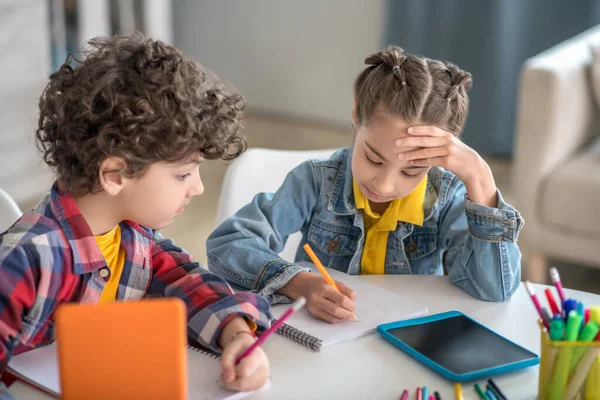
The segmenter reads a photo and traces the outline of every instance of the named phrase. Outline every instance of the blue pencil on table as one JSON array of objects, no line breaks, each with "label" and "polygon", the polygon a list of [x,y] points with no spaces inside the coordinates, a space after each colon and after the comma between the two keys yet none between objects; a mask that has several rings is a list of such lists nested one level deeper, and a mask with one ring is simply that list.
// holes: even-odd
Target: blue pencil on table
[{"label": "blue pencil on table", "polygon": [[491,392],[493,394],[494,398],[499,400],[503,400],[502,396],[496,391],[494,387],[492,387],[489,383],[486,387],[487,391]]},{"label": "blue pencil on table", "polygon": [[489,388],[485,393],[489,400],[501,400],[497,398]]},{"label": "blue pencil on table", "polygon": [[498,395],[497,397],[500,396],[500,400],[507,400],[507,398],[500,389],[498,385],[490,378],[489,380],[488,378],[488,383],[495,391]]}]

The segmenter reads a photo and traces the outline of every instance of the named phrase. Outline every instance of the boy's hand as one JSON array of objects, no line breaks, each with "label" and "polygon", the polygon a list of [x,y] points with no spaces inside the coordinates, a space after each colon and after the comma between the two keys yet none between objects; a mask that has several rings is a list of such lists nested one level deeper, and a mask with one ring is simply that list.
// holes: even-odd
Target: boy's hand
[{"label": "boy's hand", "polygon": [[497,200],[496,187],[493,176],[489,167],[479,154],[464,143],[451,133],[434,126],[415,126],[408,128],[409,137],[398,138],[395,145],[400,148],[411,147],[419,147],[415,150],[398,152],[398,159],[404,161],[413,166],[440,166],[452,172],[465,184],[469,198],[473,202],[490,207],[497,207]]},{"label": "boy's hand", "polygon": [[345,321],[351,318],[355,308],[356,293],[350,288],[341,282],[335,281],[341,293],[331,286],[327,284],[323,277],[314,273],[306,272],[300,272],[289,281],[279,292],[291,298],[296,299],[303,295],[307,301],[307,308],[313,317],[332,323],[337,323]]},{"label": "boy's hand", "polygon": [[244,319],[240,317],[236,317],[224,327],[218,342],[223,349],[221,360],[221,378],[224,386],[231,390],[240,391],[251,391],[259,389],[265,385],[270,374],[270,369],[268,359],[263,350],[259,347],[254,350],[251,354],[241,360],[239,364],[235,364],[235,359],[256,341],[252,333]]}]

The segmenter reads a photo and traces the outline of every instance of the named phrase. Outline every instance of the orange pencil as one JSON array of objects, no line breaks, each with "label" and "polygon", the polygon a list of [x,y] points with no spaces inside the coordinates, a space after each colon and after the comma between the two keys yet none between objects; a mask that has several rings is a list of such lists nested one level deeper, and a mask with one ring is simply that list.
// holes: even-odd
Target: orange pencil
[{"label": "orange pencil", "polygon": [[[327,284],[331,286],[341,293],[341,292],[334,280],[333,280],[316,255],[308,243],[303,246],[303,247],[317,268],[324,278]],[[352,315],[355,320],[357,320],[357,316],[353,313]]]}]

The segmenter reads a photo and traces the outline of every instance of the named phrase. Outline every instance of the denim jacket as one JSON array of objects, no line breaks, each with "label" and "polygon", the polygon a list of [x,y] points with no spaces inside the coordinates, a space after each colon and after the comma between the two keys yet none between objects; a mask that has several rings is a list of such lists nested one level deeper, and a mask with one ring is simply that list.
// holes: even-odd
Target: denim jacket
[{"label": "denim jacket", "polygon": [[[339,149],[328,159],[306,161],[291,171],[276,193],[261,193],[216,229],[207,240],[208,264],[211,271],[223,276],[238,288],[249,289],[266,297],[273,303],[289,301],[286,297],[275,293],[294,276],[307,268],[295,263],[311,260],[301,247],[308,242],[325,266],[353,275],[360,274],[360,265],[365,239],[363,213],[355,207],[351,167],[352,149]],[[450,280],[467,293],[479,299],[490,301],[504,301],[514,293],[520,282],[520,252],[516,241],[524,222],[518,211],[503,201],[499,191],[497,209],[473,203],[467,198],[465,185],[452,173],[441,168],[434,167],[429,170],[424,207],[424,222],[422,227],[399,221],[397,229],[388,235],[385,265],[385,274],[420,274],[443,275],[445,268]],[[288,236],[298,231],[302,232],[302,240],[294,261],[281,259],[278,255],[284,248]]]}]

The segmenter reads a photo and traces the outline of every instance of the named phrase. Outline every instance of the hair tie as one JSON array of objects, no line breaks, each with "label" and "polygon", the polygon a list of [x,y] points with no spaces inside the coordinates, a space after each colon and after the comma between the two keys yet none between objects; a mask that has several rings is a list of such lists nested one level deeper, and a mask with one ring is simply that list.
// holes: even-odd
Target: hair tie
[{"label": "hair tie", "polygon": [[401,84],[402,86],[406,86],[408,84],[404,81],[402,81]]},{"label": "hair tie", "polygon": [[392,70],[393,68],[393,71],[398,69],[398,71],[400,67],[398,65],[394,65],[396,66],[393,66]]}]

